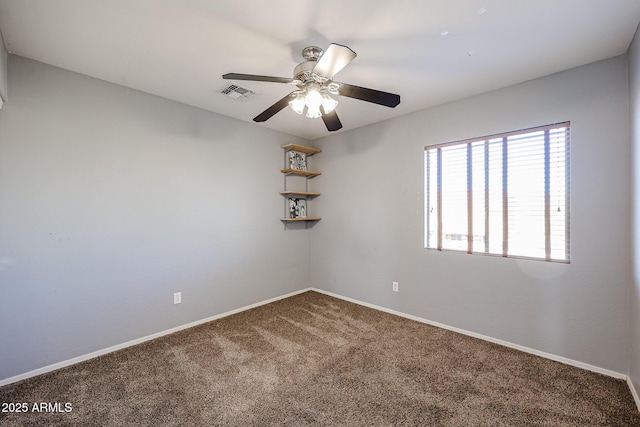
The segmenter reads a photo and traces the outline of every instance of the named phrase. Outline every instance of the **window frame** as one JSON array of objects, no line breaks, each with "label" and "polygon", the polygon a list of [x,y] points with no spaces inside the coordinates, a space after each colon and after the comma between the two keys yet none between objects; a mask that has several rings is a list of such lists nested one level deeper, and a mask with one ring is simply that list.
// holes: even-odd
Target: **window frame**
[{"label": "window frame", "polygon": [[[570,148],[571,122],[565,121],[552,124],[455,141],[424,146],[424,222],[423,245],[426,250],[465,252],[470,254],[535,260],[567,264],[571,262],[570,241],[570,188],[571,152]],[[538,161],[538,168],[541,162],[544,168],[544,256],[514,254],[509,251],[509,171],[508,161],[514,157],[509,157],[509,148],[513,148],[519,141],[509,141],[510,137],[527,135],[544,132],[543,162]],[[466,234],[462,234],[462,240],[466,237],[466,249],[443,248],[443,215],[442,148],[460,147],[463,152],[466,144],[466,217],[467,223]],[[560,249],[564,241],[564,257],[552,256],[552,232],[550,176],[552,175],[550,156],[552,151],[550,132],[555,132],[553,136],[560,135],[564,149],[563,165],[564,181],[564,190],[562,194],[564,201],[564,217],[563,224],[564,240],[559,237]],[[502,148],[500,172],[502,176],[502,216],[499,221],[502,225],[502,253],[489,252],[489,209],[488,200],[491,189],[496,190],[488,184],[489,162],[489,144],[501,139]],[[479,186],[473,187],[473,157],[471,153],[476,143],[484,143],[484,189],[484,213],[485,229],[483,237],[485,250],[474,249],[473,216],[473,197]],[[437,211],[434,227],[429,212],[434,183],[437,192],[435,203]],[[563,174],[554,174],[554,188],[562,187],[562,180],[557,178]],[[437,229],[435,235],[436,244],[432,244],[430,237],[433,233],[433,228]],[[429,158],[430,153],[437,153],[435,160]],[[459,172],[460,181],[465,179],[464,174]],[[562,153],[562,148],[553,153]],[[558,254],[557,244],[553,249]],[[531,136],[531,141],[535,141],[535,137]]]}]

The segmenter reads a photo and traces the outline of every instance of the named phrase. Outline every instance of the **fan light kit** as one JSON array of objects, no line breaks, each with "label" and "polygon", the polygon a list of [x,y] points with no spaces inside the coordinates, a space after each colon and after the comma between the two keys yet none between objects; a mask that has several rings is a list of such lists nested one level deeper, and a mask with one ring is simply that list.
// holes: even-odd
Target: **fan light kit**
[{"label": "fan light kit", "polygon": [[294,98],[289,102],[289,106],[298,114],[302,115],[306,107],[306,117],[311,118],[319,118],[322,114],[320,110],[321,105],[325,113],[330,113],[334,110],[338,103],[338,102],[329,96],[330,91],[315,84],[308,84],[303,90],[295,91],[292,95]]},{"label": "fan light kit", "polygon": [[293,84],[298,88],[277,102],[253,119],[257,122],[264,122],[283,109],[288,105],[298,114],[311,118],[322,118],[328,130],[333,132],[343,127],[335,111],[338,101],[332,96],[345,96],[393,108],[400,104],[400,95],[342,83],[334,82],[333,77],[356,57],[356,53],[346,46],[331,44],[325,52],[317,46],[310,46],[303,49],[302,54],[305,61],[296,66],[293,73],[293,78],[289,78],[233,73],[229,73],[221,76],[226,79],[271,82]]}]

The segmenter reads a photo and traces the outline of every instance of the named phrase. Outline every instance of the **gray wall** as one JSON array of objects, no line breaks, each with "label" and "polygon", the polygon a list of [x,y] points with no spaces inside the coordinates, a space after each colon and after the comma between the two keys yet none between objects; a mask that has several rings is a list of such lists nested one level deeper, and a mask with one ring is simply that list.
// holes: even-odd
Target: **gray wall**
[{"label": "gray wall", "polygon": [[[316,145],[325,151],[316,161],[323,174],[315,183],[324,193],[313,205],[323,220],[312,230],[311,281],[318,288],[374,304],[621,373],[627,374],[629,363],[629,286],[631,278],[629,223],[630,213],[628,96],[626,55],[463,100],[319,140]],[[424,250],[423,148],[427,145],[532,127],[567,120],[572,124],[571,179],[571,264],[564,264]],[[390,282],[399,281],[400,293],[393,293]]]},{"label": "gray wall", "polygon": [[640,396],[640,31],[637,32],[629,50],[630,109],[631,140],[632,188],[632,238],[633,278],[630,297],[631,323],[630,338],[630,363],[629,376],[637,395]]},{"label": "gray wall", "polygon": [[[303,140],[9,54],[9,84],[12,96],[0,113],[0,380],[57,362],[308,287],[309,233],[305,231],[285,231],[279,219],[284,209],[281,195],[283,154],[279,145]],[[182,291],[183,304],[172,305],[175,291]]]},{"label": "gray wall", "polygon": [[0,31],[0,96],[1,100],[7,101],[8,97],[7,90],[8,83],[7,72],[7,61],[8,57],[5,49],[3,37]]}]

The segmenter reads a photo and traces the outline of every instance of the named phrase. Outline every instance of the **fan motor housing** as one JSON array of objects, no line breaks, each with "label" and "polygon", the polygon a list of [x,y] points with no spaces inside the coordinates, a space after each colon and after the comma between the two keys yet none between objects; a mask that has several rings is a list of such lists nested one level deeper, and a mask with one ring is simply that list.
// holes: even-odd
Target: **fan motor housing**
[{"label": "fan motor housing", "polygon": [[313,80],[312,74],[313,70],[317,64],[317,61],[306,61],[299,64],[294,68],[293,74],[293,78],[300,81],[305,82],[309,82],[307,81]]},{"label": "fan motor housing", "polygon": [[294,68],[293,77],[296,80],[298,80],[304,83],[314,80],[314,78],[312,74],[313,70],[317,64],[317,61],[321,58],[324,53],[323,49],[317,46],[307,46],[302,51],[302,56],[306,61],[299,64]]}]

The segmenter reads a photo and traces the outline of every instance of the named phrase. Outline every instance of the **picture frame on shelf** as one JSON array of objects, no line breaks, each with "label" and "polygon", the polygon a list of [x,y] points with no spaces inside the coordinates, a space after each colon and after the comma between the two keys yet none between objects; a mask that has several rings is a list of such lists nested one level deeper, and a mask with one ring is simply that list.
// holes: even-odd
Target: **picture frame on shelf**
[{"label": "picture frame on shelf", "polygon": [[288,198],[289,210],[289,218],[307,218],[307,203],[306,199],[302,198],[296,198],[290,197],[292,198]]},{"label": "picture frame on shelf", "polygon": [[306,154],[304,153],[293,150],[287,152],[288,168],[296,170],[307,170],[307,163]]}]

